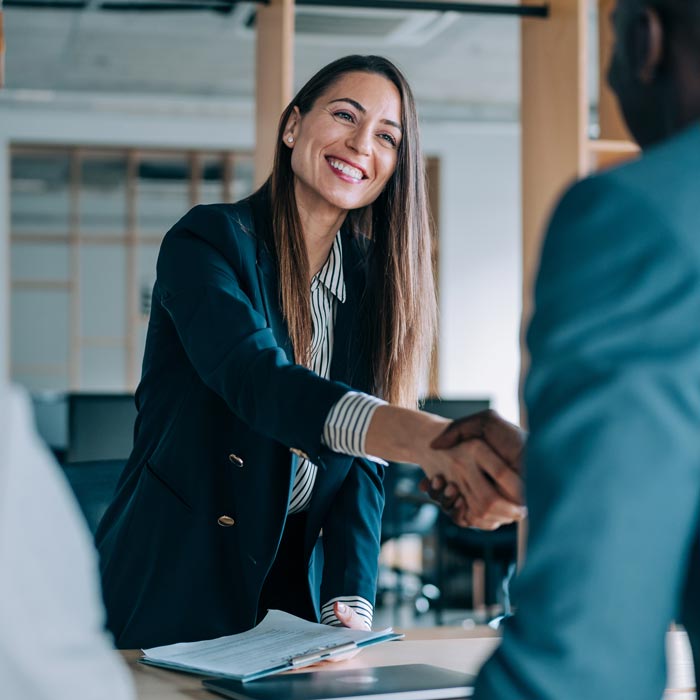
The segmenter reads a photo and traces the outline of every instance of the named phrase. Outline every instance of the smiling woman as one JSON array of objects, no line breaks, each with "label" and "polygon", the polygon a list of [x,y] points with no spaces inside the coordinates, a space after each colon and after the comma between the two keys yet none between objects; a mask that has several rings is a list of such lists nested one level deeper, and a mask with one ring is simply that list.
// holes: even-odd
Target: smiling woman
[{"label": "smiling woman", "polygon": [[[306,115],[302,116],[298,107],[294,107],[285,127],[285,132],[289,135],[284,143],[293,150],[291,163],[295,177],[295,195],[298,208],[306,213],[318,207],[328,210],[321,215],[327,218],[344,216],[345,212],[371,204],[383,189],[395,169],[401,133],[400,123],[401,97],[395,86],[382,76],[360,73],[349,73],[340,78],[323,96]],[[360,187],[346,188],[337,179]],[[341,97],[347,94],[357,97]]]},{"label": "smiling woman", "polygon": [[[436,312],[430,250],[430,228],[416,110],[411,89],[401,72],[385,58],[373,56],[348,56],[330,64],[309,80],[283,113],[280,121],[274,170],[270,181],[279,228],[275,228],[275,243],[279,261],[289,260],[289,275],[281,265],[282,305],[297,359],[305,362],[304,348],[310,348],[311,321],[302,300],[309,295],[301,281],[316,272],[326,258],[332,240],[344,220],[356,235],[373,241],[372,288],[376,295],[365,322],[372,366],[372,390],[393,403],[414,407],[425,362],[433,343]],[[305,270],[305,263],[304,248],[311,268]]]},{"label": "smiling woman", "polygon": [[462,487],[466,473],[479,477],[493,507],[485,526],[517,517],[519,508],[495,492],[494,482],[479,476],[481,469],[510,474],[510,498],[518,500],[518,478],[478,439],[444,451],[429,447],[448,422],[413,409],[432,343],[436,315],[423,167],[413,98],[404,77],[388,60],[378,57],[349,56],[322,69],[301,90],[281,116],[273,174],[252,197],[237,203],[195,207],[168,232],[160,249],[141,382],[136,396],[138,411],[134,449],[97,535],[109,624],[119,647],[143,647],[222,636],[252,628],[270,608],[281,609],[308,619],[360,628],[372,625],[383,494],[384,459],[419,462],[430,476],[442,474]]}]

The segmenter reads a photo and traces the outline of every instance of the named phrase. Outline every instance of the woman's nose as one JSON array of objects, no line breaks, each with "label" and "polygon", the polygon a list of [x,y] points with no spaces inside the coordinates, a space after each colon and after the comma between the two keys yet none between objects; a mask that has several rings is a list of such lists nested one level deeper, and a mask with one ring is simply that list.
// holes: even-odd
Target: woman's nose
[{"label": "woman's nose", "polygon": [[371,137],[368,129],[362,128],[358,128],[353,131],[348,140],[348,145],[360,155],[369,155],[371,150]]}]

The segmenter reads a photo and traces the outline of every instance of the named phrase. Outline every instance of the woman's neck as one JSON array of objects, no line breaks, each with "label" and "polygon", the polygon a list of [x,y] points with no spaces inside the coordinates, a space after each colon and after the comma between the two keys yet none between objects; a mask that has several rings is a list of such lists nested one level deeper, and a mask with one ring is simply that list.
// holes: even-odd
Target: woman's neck
[{"label": "woman's neck", "polygon": [[332,206],[326,201],[319,197],[312,202],[307,201],[307,198],[300,196],[299,188],[296,189],[297,196],[296,201],[299,218],[306,245],[309,264],[310,280],[322,268],[327,259],[334,242],[337,233],[346,218],[347,211]]}]

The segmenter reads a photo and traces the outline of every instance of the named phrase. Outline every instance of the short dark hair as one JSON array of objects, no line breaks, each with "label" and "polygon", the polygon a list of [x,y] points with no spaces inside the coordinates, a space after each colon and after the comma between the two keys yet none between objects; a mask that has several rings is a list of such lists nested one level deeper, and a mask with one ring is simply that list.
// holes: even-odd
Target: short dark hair
[{"label": "short dark hair", "polygon": [[666,31],[671,36],[689,42],[700,52],[700,0],[642,0],[643,4],[657,11]]}]

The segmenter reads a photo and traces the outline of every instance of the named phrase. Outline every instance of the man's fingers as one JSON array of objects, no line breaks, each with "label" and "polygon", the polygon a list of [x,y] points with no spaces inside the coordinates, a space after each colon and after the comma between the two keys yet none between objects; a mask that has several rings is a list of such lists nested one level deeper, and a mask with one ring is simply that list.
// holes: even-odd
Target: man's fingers
[{"label": "man's fingers", "polygon": [[445,478],[440,475],[438,475],[431,478],[424,477],[419,484],[419,489],[427,494],[429,498],[435,501],[442,506],[443,502],[444,491],[447,485]]},{"label": "man's fingers", "polygon": [[466,510],[466,502],[463,496],[460,494],[453,504],[452,509],[455,513],[462,510]]},{"label": "man's fingers", "polygon": [[477,414],[463,418],[454,421],[436,438],[432,442],[430,446],[434,449],[449,449],[467,440],[481,436],[482,432],[481,421]]},{"label": "man's fingers", "polygon": [[522,479],[488,444],[480,440],[474,440],[469,445],[472,454],[480,469],[491,477],[500,493],[509,500],[516,504],[521,504],[523,490]]},{"label": "man's fingers", "polygon": [[483,435],[485,440],[506,462],[521,472],[521,465],[522,453],[525,440],[525,433],[519,428],[504,419],[494,411],[489,411],[483,422]]},{"label": "man's fingers", "polygon": [[447,485],[447,480],[441,475],[435,475],[430,481],[430,494],[440,495]]},{"label": "man's fingers", "polygon": [[465,507],[465,502],[459,491],[459,489],[454,483],[447,483],[444,477],[438,475],[430,479],[426,477],[421,480],[419,484],[419,489],[428,495],[430,499],[455,521],[455,510]]},{"label": "man's fingers", "polygon": [[526,434],[516,426],[505,420],[491,409],[453,421],[431,444],[432,449],[449,449],[463,442],[477,438],[483,439],[510,465],[520,472],[522,451]]}]

